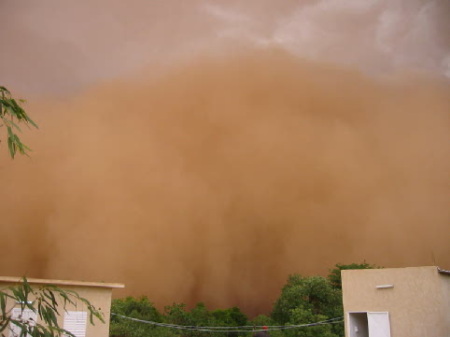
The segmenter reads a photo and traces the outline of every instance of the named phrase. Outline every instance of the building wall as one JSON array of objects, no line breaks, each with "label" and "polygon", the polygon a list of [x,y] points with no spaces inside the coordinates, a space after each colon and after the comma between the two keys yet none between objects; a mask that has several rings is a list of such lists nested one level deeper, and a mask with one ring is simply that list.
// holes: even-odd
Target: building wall
[{"label": "building wall", "polygon": [[450,275],[441,275],[440,281],[441,281],[442,292],[443,296],[441,297],[443,310],[442,310],[441,314],[442,320],[447,327],[447,330],[444,330],[444,334],[441,336],[450,336]]},{"label": "building wall", "polygon": [[[391,337],[411,337],[418,336],[437,337],[450,336],[450,329],[448,316],[450,299],[450,276],[438,273],[437,267],[413,267],[409,268],[403,268],[360,270],[342,270],[343,299],[346,329],[346,336],[349,336],[348,317],[348,312],[389,312],[391,332]],[[377,289],[376,285],[392,284],[394,288]]]},{"label": "building wall", "polygon": [[[81,297],[85,298],[98,310],[102,312],[105,323],[102,322],[95,318],[94,319],[94,325],[90,325],[89,315],[87,315],[86,330],[86,337],[109,337],[109,327],[111,303],[112,292],[112,288],[120,288],[124,285],[113,285],[110,287],[106,285],[98,283],[99,284],[90,283],[63,281],[58,281],[46,280],[46,284],[53,284],[64,290],[74,291]],[[86,305],[79,301],[76,306],[70,305],[66,307],[66,311],[88,312]],[[60,314],[58,321],[60,327],[63,327],[65,312],[60,302]],[[5,281],[0,278],[0,288],[5,288],[11,286],[17,285],[17,283]],[[27,279],[32,288],[37,289],[42,286],[42,284],[33,282],[33,279]],[[10,300],[8,306],[15,305]],[[62,284],[57,282],[63,282]]]},{"label": "building wall", "polygon": [[[68,289],[73,290],[79,294],[82,297],[86,298],[96,309],[100,309],[104,316],[105,324],[94,318],[94,324],[96,325],[91,325],[88,317],[87,322],[86,337],[109,337],[109,331],[110,311],[111,305],[112,289],[108,288],[65,287],[64,289]],[[78,303],[77,307],[72,307],[70,306],[66,309],[76,311],[88,311],[85,305],[81,303]],[[61,316],[59,321],[62,327],[63,316],[62,318]]]}]

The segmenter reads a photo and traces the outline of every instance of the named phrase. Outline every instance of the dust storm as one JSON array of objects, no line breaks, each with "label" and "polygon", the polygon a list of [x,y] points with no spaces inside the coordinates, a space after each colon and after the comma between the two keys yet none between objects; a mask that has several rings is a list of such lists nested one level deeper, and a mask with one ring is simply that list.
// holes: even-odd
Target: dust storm
[{"label": "dust storm", "polygon": [[9,161],[3,148],[0,168],[2,190],[0,204],[2,236],[1,273],[7,275],[126,283],[126,289],[118,295],[146,295],[159,306],[180,302],[191,304],[201,301],[213,308],[237,305],[249,314],[268,312],[289,273],[324,274],[336,263],[368,262],[383,266],[450,265],[448,239],[450,235],[448,198],[449,146],[448,140],[450,104],[448,82],[415,74],[399,74],[389,79],[371,78],[356,70],[321,62],[308,61],[276,48],[237,53],[232,57],[205,57],[184,63],[161,76],[148,78],[147,73],[133,79],[111,80],[92,87],[75,97],[36,100],[26,105],[40,126],[39,132],[25,132],[24,137],[33,149],[31,157]]}]

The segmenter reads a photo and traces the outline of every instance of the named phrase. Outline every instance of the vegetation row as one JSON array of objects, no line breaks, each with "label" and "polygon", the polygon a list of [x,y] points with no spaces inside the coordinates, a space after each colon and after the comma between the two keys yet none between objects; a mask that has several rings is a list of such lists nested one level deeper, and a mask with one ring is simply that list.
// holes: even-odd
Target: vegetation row
[{"label": "vegetation row", "polygon": [[[366,269],[376,267],[367,263],[344,265],[338,264],[330,271],[327,277],[317,276],[304,277],[298,274],[290,275],[286,283],[281,290],[279,298],[275,301],[270,314],[262,314],[252,319],[248,318],[238,307],[210,310],[202,303],[198,303],[190,310],[184,303],[176,303],[167,306],[162,310],[158,310],[150,300],[145,296],[137,298],[129,297],[113,300],[111,311],[110,337],[144,337],[148,336],[163,337],[229,337],[252,336],[251,328],[248,332],[223,332],[199,331],[198,327],[237,327],[248,326],[257,328],[263,326],[281,326],[302,325],[310,323],[320,322],[343,316],[341,277],[341,269]],[[339,323],[300,327],[289,329],[277,329],[269,332],[271,337],[344,337],[344,327],[341,319]],[[192,328],[187,330],[164,326],[170,324]],[[140,319],[140,322],[127,319],[122,316]],[[145,323],[141,321],[153,322],[162,324]]]}]

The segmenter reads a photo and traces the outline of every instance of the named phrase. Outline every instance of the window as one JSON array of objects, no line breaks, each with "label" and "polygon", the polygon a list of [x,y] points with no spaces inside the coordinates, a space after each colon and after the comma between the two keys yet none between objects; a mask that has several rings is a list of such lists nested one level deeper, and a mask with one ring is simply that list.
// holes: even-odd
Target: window
[{"label": "window", "polygon": [[77,337],[86,337],[87,312],[83,311],[69,311],[65,313],[64,319],[63,328],[68,331],[75,335]]},{"label": "window", "polygon": [[[11,317],[16,320],[20,320],[23,322],[27,321],[29,322],[29,326],[33,326],[36,324],[37,314],[33,311],[29,309],[24,309],[23,311],[19,308],[13,308]],[[11,323],[10,328],[10,337],[20,336],[21,329],[16,325]],[[29,334],[26,336],[30,336]]]}]

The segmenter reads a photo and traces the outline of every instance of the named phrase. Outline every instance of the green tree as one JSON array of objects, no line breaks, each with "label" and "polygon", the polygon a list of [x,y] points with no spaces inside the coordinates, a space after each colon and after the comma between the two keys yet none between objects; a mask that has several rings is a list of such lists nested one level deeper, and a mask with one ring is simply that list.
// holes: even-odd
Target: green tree
[{"label": "green tree", "polygon": [[[263,314],[261,314],[257,316],[250,322],[253,327],[272,326],[278,326],[279,324],[280,323],[274,321],[271,317]],[[281,330],[273,330],[275,331],[270,331],[270,337],[284,337],[285,333]]]},{"label": "green tree", "polygon": [[[160,313],[146,297],[136,298],[128,297],[124,299],[114,299],[112,305],[112,314],[110,332],[110,337],[144,337],[148,336],[169,337],[177,336],[190,337],[224,337],[245,336],[250,334],[244,333],[239,334],[234,331],[220,331],[223,329],[219,329],[212,331],[201,331],[202,326],[208,329],[211,327],[234,327],[247,325],[248,321],[247,316],[242,313],[239,308],[235,307],[227,309],[220,309],[209,311],[204,303],[199,302],[189,311],[184,303],[175,303],[164,308],[164,314]],[[134,318],[141,320],[141,322],[133,321]],[[177,328],[170,325],[177,325]]]},{"label": "green tree", "polygon": [[[190,325],[194,327],[216,326],[217,323],[214,318],[208,310],[204,303],[200,302],[194,306],[188,314]],[[184,332],[184,335],[194,337],[209,337],[212,335],[208,332],[194,331]]]},{"label": "green tree", "polygon": [[[43,286],[36,290],[31,287],[25,277],[22,282],[15,286],[11,286],[0,290],[0,332],[2,337],[11,336],[10,333],[14,333],[19,337],[58,337],[63,335],[75,337],[72,333],[60,327],[58,321],[61,310],[66,310],[68,305],[76,305],[81,302],[88,310],[90,324],[94,324],[94,319],[97,319],[104,323],[103,315],[86,299],[79,296],[76,292],[68,290],[64,290],[56,286],[50,285]],[[37,314],[38,319],[37,321],[27,318],[22,315],[16,317],[13,313],[13,308],[19,308],[22,314],[28,309]],[[11,330],[14,326],[14,332]]]},{"label": "green tree", "polygon": [[164,310],[166,317],[166,321],[172,324],[190,326],[191,324],[190,316],[186,309],[186,305],[182,303],[174,303],[173,305],[169,306],[165,306]]},{"label": "green tree", "polygon": [[210,337],[211,335],[219,337],[226,336],[226,334],[222,332],[216,332],[212,333],[208,331],[199,331],[197,327],[223,326],[224,322],[219,322],[211,312],[207,308],[203,302],[198,302],[189,312],[184,304],[175,304],[171,306],[167,306],[165,310],[167,314],[166,319],[168,323],[186,326],[187,330],[182,331],[182,336],[191,337]]},{"label": "green tree", "polygon": [[211,314],[214,318],[216,322],[223,326],[243,326],[247,325],[248,321],[248,317],[237,307],[233,307],[228,309],[217,309],[212,311]]},{"label": "green tree", "polygon": [[[342,294],[340,289],[333,288],[326,278],[319,276],[305,277],[295,274],[289,276],[287,283],[283,288],[280,296],[275,303],[271,316],[273,320],[282,325],[298,325],[317,322],[333,318],[342,316],[343,312],[342,305]],[[291,336],[322,336],[343,336],[343,331],[342,326],[330,327],[326,328],[322,327],[309,327],[287,330],[284,335]]]},{"label": "green tree", "polygon": [[136,299],[130,296],[123,299],[114,299],[112,302],[112,312],[125,316],[152,321],[158,322],[162,322],[162,315],[154,305],[149,300],[145,295]]},{"label": "green tree", "polygon": [[110,337],[143,337],[147,336],[162,337],[172,337],[177,335],[173,330],[166,328],[155,326],[157,325],[147,324],[123,318],[121,316],[131,317],[146,321],[159,322],[164,322],[164,317],[147,297],[143,296],[138,298],[128,297],[124,299],[115,299],[112,301],[111,312],[115,314],[111,316],[110,329]]},{"label": "green tree", "polygon": [[342,285],[341,272],[342,270],[363,269],[371,269],[378,268],[380,267],[363,262],[363,263],[341,264],[337,264],[336,263],[335,268],[331,269],[327,277],[330,283],[334,288],[338,289],[342,289]]},{"label": "green tree", "polygon": [[281,324],[287,324],[291,319],[291,311],[299,307],[310,310],[314,315],[324,315],[330,318],[336,317],[342,315],[342,307],[341,292],[333,288],[326,278],[319,276],[305,277],[295,274],[289,276],[287,283],[283,288],[280,296],[275,303],[271,316],[277,322]]},{"label": "green tree", "polygon": [[[331,325],[327,324],[328,325],[307,326],[299,328],[285,330],[284,335],[288,337],[334,337],[341,336],[332,328],[335,328]],[[310,308],[298,307],[291,310],[290,315],[290,319],[287,325],[301,325],[306,323],[304,322],[318,322],[327,320],[329,318],[327,316],[319,314],[314,314]]]},{"label": "green tree", "polygon": [[24,124],[28,126],[38,127],[25,111],[20,104],[25,101],[21,99],[17,100],[12,97],[10,91],[6,88],[0,85],[0,127],[6,127],[6,136],[9,152],[11,157],[14,158],[17,153],[27,155],[27,152],[31,150],[21,141],[16,132],[21,132],[20,124]]},{"label": "green tree", "polygon": [[[217,309],[212,311],[211,314],[213,320],[211,325],[223,327],[240,327],[248,325],[248,319],[246,315],[237,307],[233,307],[226,309]],[[240,336],[238,332],[231,331],[226,333],[222,332],[221,334],[215,334],[215,336],[234,337]],[[241,332],[241,336],[243,335]]]}]

